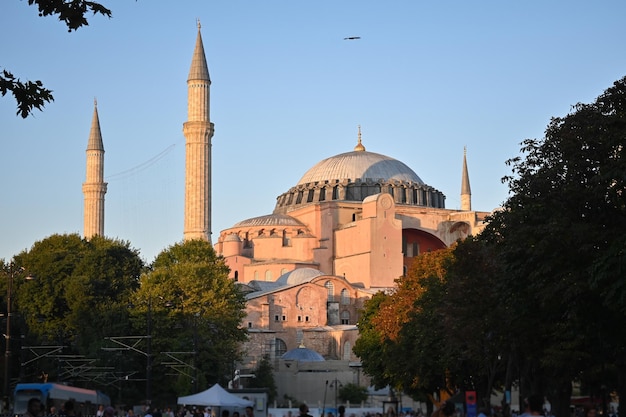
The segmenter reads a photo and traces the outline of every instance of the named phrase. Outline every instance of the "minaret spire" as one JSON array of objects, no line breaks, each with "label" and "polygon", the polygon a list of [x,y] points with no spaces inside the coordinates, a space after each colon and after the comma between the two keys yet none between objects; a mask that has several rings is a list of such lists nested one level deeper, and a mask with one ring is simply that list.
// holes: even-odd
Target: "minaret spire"
[{"label": "minaret spire", "polygon": [[86,153],[86,179],[82,187],[84,198],[84,237],[88,239],[96,235],[104,235],[104,199],[107,189],[107,183],[104,182],[104,150],[99,120],[97,105],[97,101],[94,97],[94,110],[88,143]]},{"label": "minaret spire", "polygon": [[465,146],[464,148],[463,162],[462,173],[461,196],[461,210],[466,211],[471,211],[471,191],[467,165],[466,156],[467,151]]},{"label": "minaret spire", "polygon": [[187,83],[188,87],[188,119],[183,125],[183,132],[186,139],[186,170],[185,193],[184,240],[199,239],[210,241],[211,233],[211,141],[214,131],[214,125],[210,121],[210,87],[211,83],[201,35],[201,25],[199,19],[197,22],[198,32]]}]

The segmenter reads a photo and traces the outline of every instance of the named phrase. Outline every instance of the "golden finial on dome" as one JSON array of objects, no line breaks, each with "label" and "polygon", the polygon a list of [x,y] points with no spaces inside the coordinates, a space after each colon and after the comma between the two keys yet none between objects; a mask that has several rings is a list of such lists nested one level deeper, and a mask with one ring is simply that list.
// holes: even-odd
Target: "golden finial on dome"
[{"label": "golden finial on dome", "polygon": [[355,146],[354,151],[364,151],[366,150],[364,146],[362,145],[361,132],[361,127],[362,126],[358,125],[358,144]]}]

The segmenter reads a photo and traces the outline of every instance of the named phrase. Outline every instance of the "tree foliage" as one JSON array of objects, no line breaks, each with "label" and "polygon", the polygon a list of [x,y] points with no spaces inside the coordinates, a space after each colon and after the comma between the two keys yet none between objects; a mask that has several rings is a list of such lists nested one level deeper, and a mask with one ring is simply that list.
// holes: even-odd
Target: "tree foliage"
[{"label": "tree foliage", "polygon": [[[63,354],[84,356],[95,359],[102,358],[101,348],[104,336],[121,333],[128,334],[128,313],[126,304],[137,287],[143,264],[136,250],[130,248],[129,243],[96,236],[88,241],[75,234],[60,235],[56,234],[37,242],[28,250],[15,256],[14,263],[24,268],[27,273],[36,279],[27,282],[23,279],[16,280],[14,287],[13,309],[20,314],[15,331],[26,335],[22,342],[29,346],[63,346]],[[26,380],[33,380],[42,371],[48,372],[50,380],[70,380],[76,376],[61,370],[57,363],[44,360],[36,362],[37,368],[29,368],[24,370]]]},{"label": "tree foliage", "polygon": [[[415,259],[407,275],[397,280],[398,289],[390,295],[379,293],[366,303],[364,312],[358,324],[360,336],[355,344],[354,351],[361,359],[364,371],[371,376],[376,389],[389,385],[407,393],[416,399],[424,399],[426,393],[447,388],[446,372],[451,355],[445,342],[445,323],[443,319],[444,279],[448,264],[451,260],[452,249],[446,249],[421,255]],[[398,362],[397,358],[408,358]]]},{"label": "tree foliage", "polygon": [[367,400],[369,396],[367,388],[363,386],[352,383],[348,383],[339,388],[338,396],[342,402],[348,402],[352,404],[358,405]]},{"label": "tree foliage", "polygon": [[622,279],[626,262],[626,248],[623,231],[626,227],[626,162],[625,158],[626,126],[626,78],[617,81],[591,104],[577,104],[570,115],[552,119],[542,140],[528,139],[523,142],[524,159],[518,158],[510,159],[513,174],[504,178],[512,192],[503,209],[494,215],[483,235],[496,246],[506,266],[504,279],[508,286],[502,288],[504,299],[518,302],[518,329],[528,342],[519,346],[526,358],[526,375],[529,380],[532,375],[541,389],[554,396],[557,407],[564,413],[567,406],[570,382],[591,366],[626,368],[623,332],[613,333],[610,328],[626,327],[626,285]]},{"label": "tree foliage", "polygon": [[[70,32],[88,24],[86,16],[90,11],[94,15],[99,14],[104,16],[111,17],[111,11],[98,2],[83,0],[28,0],[28,5],[38,7],[39,16],[55,16],[67,26]],[[51,90],[45,88],[40,80],[32,81],[22,81],[6,69],[2,69],[0,76],[0,95],[5,96],[9,91],[17,102],[17,114],[24,118],[28,117],[34,109],[42,111],[45,104],[54,100]]]},{"label": "tree foliage", "polygon": [[616,82],[591,104],[577,104],[566,117],[552,119],[543,139],[527,139],[522,144],[522,156],[508,160],[513,173],[503,179],[509,186],[511,193],[502,210],[492,214],[484,231],[437,255],[423,254],[417,257],[409,273],[398,281],[398,290],[390,295],[380,294],[367,303],[359,328],[361,336],[353,348],[363,361],[363,367],[378,387],[388,384],[416,396],[421,391],[434,392],[437,387],[478,390],[479,398],[487,403],[493,388],[510,388],[513,380],[519,381],[523,395],[541,393],[547,395],[557,416],[568,416],[573,381],[580,381],[587,395],[606,398],[610,389],[617,389],[622,402],[626,400],[626,380],[618,376],[626,374],[626,333],[615,330],[626,328],[626,282],[623,278],[626,264],[626,162],[626,82],[626,77]]},{"label": "tree foliage", "polygon": [[272,364],[268,355],[264,355],[258,363],[254,373],[255,377],[250,380],[249,386],[252,388],[263,388],[268,390],[268,403],[273,403],[277,396],[277,386],[274,377]]},{"label": "tree foliage", "polygon": [[[150,308],[153,335],[152,346],[153,352],[188,352],[184,360],[195,367],[179,374],[175,386],[165,388],[170,390],[161,394],[168,398],[189,394],[195,386],[205,386],[216,383],[226,384],[232,377],[234,362],[241,357],[240,345],[247,338],[247,331],[240,326],[245,313],[245,298],[234,282],[228,278],[228,268],[221,257],[217,256],[210,243],[202,240],[191,240],[171,246],[157,256],[150,270],[141,277],[141,287],[134,296],[132,317],[135,327],[140,334],[145,334],[147,323],[146,316]],[[155,370],[165,370],[160,364],[171,362],[163,355],[155,354]],[[160,377],[155,374],[155,381]]]},{"label": "tree foliage", "polygon": [[83,0],[28,0],[28,5],[36,5],[39,12],[39,16],[58,16],[59,20],[64,22],[70,32],[83,26],[87,26],[88,22],[85,16],[90,12],[94,15],[99,14],[111,18],[111,11],[98,2]]}]

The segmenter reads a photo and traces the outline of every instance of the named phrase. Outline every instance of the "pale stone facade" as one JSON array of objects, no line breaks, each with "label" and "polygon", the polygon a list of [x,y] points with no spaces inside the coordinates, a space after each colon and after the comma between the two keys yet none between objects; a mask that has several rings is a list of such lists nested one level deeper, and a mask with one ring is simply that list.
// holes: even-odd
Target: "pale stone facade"
[{"label": "pale stone facade", "polygon": [[[370,195],[359,201],[331,198],[316,201],[314,195],[320,184],[304,185],[299,193],[304,195],[311,191],[313,196],[311,201],[302,200],[285,207],[280,196],[274,214],[244,220],[221,232],[215,246],[218,253],[224,256],[231,270],[231,278],[246,284],[253,280],[273,281],[286,272],[297,268],[311,267],[332,275],[343,276],[350,282],[367,288],[384,289],[394,287],[394,280],[403,275],[414,257],[421,253],[446,247],[458,240],[481,231],[486,212],[455,210],[407,203],[381,186],[373,188],[380,193]],[[429,199],[438,203],[442,200],[437,193],[430,192],[438,198]],[[352,179],[348,184],[359,184]],[[414,188],[425,188],[421,185]]]},{"label": "pale stone facade", "polygon": [[82,186],[84,197],[84,237],[88,239],[97,235],[104,236],[104,220],[105,196],[107,189],[107,183],[104,182],[104,150],[97,108],[97,102],[94,101],[94,110],[86,154],[86,179]]},{"label": "pale stone facade", "polygon": [[[242,369],[252,370],[263,354],[273,358],[279,397],[287,396],[311,403],[318,401],[324,381],[333,377],[343,384],[353,382],[367,385],[366,375],[361,375],[359,358],[351,351],[358,337],[357,324],[365,301],[378,291],[389,291],[395,287],[395,280],[405,273],[415,257],[421,253],[441,249],[482,230],[487,212],[470,211],[471,198],[465,153],[463,157],[461,210],[447,210],[443,193],[424,183],[408,166],[392,158],[366,151],[359,132],[358,142],[353,151],[327,158],[306,172],[296,186],[278,197],[274,213],[241,221],[221,232],[215,247],[231,269],[230,276],[248,291],[247,314],[243,324],[249,331],[250,336]],[[301,348],[314,350],[325,358],[326,362],[290,361],[281,358],[283,353]]]},{"label": "pale stone facade", "polygon": [[356,361],[352,349],[357,336],[356,324],[365,300],[371,298],[372,292],[355,286],[342,277],[326,275],[312,268],[302,268],[286,274],[274,283],[252,282],[247,287],[251,292],[247,296],[247,315],[243,323],[250,333],[249,350],[251,362],[257,359],[259,354],[265,354],[273,359],[278,358],[288,350],[302,345],[321,353],[326,359]]}]

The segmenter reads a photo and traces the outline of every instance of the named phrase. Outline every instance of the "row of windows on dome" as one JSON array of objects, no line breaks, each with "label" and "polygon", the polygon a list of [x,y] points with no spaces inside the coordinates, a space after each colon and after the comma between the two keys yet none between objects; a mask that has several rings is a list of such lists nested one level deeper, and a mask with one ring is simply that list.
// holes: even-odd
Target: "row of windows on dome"
[{"label": "row of windows on dome", "polygon": [[299,205],[305,203],[322,202],[327,200],[327,190],[331,192],[330,200],[362,201],[367,197],[385,192],[393,196],[396,203],[439,208],[445,208],[445,196],[439,191],[429,186],[421,184],[405,184],[371,183],[367,182],[365,183],[350,183],[331,186],[331,185],[316,186],[312,188],[308,185],[301,188],[295,187],[283,194],[278,198],[277,207],[294,205]]}]

